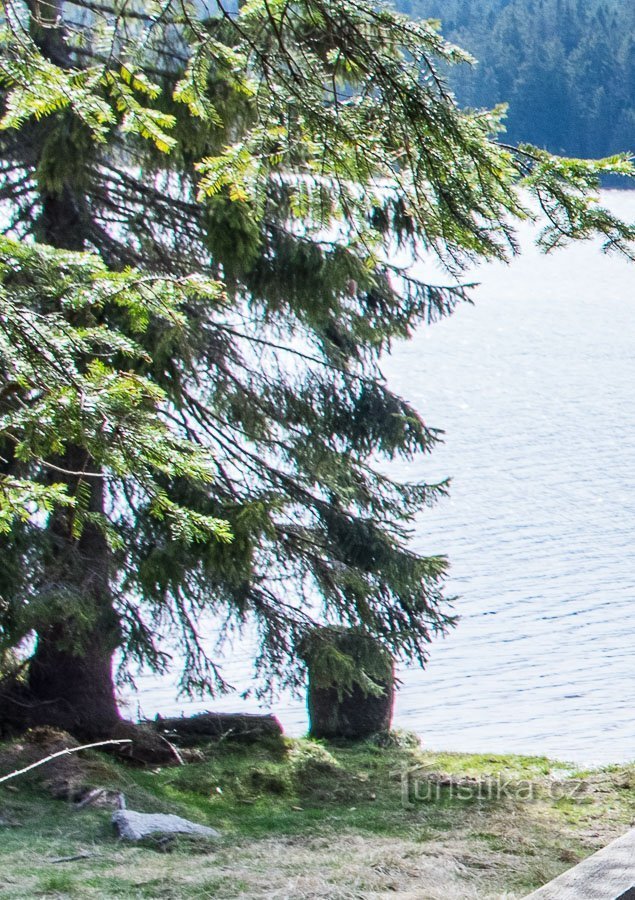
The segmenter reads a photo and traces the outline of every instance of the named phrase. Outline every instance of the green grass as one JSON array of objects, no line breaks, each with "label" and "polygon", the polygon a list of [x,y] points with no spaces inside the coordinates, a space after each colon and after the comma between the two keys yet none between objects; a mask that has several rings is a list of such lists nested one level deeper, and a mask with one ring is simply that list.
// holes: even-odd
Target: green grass
[{"label": "green grass", "polygon": [[[543,758],[423,752],[408,746],[328,745],[304,740],[244,748],[225,744],[207,749],[204,760],[184,766],[146,771],[122,766],[94,755],[81,771],[86,781],[123,790],[130,808],[148,812],[174,812],[221,830],[223,838],[212,845],[180,840],[168,846],[129,846],[117,841],[110,824],[111,810],[77,810],[65,802],[51,799],[42,785],[42,774],[12,782],[13,790],[0,787],[0,815],[16,825],[0,828],[0,898],[44,897],[159,898],[349,897],[413,890],[426,879],[427,866],[446,883],[431,889],[430,897],[521,897],[627,829],[635,814],[635,768],[614,766],[598,772],[575,773],[570,766]],[[91,855],[71,862],[52,861],[81,853]]]}]

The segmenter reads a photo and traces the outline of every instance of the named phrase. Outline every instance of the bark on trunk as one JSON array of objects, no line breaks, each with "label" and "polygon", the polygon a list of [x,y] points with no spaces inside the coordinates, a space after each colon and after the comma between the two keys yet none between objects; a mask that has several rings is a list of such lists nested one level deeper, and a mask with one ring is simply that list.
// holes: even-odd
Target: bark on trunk
[{"label": "bark on trunk", "polygon": [[112,674],[112,649],[96,632],[90,635],[84,649],[75,653],[66,647],[70,635],[65,633],[66,628],[58,625],[38,634],[37,648],[30,665],[28,685],[30,696],[32,725],[53,725],[81,738],[97,738],[109,736],[120,720],[117,706]]},{"label": "bark on trunk", "polygon": [[363,692],[357,685],[348,692],[344,691],[341,695],[336,688],[321,688],[309,679],[307,704],[310,724],[309,736],[316,739],[336,739],[361,740],[377,734],[384,734],[390,731],[394,704],[394,680],[392,676],[382,684],[383,693],[377,696]]},{"label": "bark on trunk", "polygon": [[[306,637],[301,649],[308,669],[308,685],[307,704],[309,715],[309,735],[314,738],[325,739],[341,738],[357,740],[388,732],[391,726],[395,691],[394,663],[387,651],[373,638],[354,629],[325,627],[316,629]],[[342,682],[329,666],[327,648],[334,645],[341,653],[353,661],[359,673],[372,680],[380,692],[364,691],[359,683],[349,684],[348,677]]]},{"label": "bark on trunk", "polygon": [[[110,734],[119,721],[112,670],[112,658],[120,638],[119,620],[114,609],[110,584],[110,552],[105,536],[96,524],[86,523],[79,539],[72,536],[72,511],[63,510],[53,515],[49,528],[52,549],[47,567],[47,580],[51,585],[52,618],[38,629],[37,646],[29,668],[28,687],[32,706],[31,715],[35,723],[53,725],[82,737],[99,737]],[[84,484],[90,489],[89,512],[104,513],[104,487],[103,478],[83,475]],[[83,451],[71,447],[65,455],[62,467],[75,471],[94,472],[95,466]],[[77,476],[66,476],[71,490],[77,489]]]}]

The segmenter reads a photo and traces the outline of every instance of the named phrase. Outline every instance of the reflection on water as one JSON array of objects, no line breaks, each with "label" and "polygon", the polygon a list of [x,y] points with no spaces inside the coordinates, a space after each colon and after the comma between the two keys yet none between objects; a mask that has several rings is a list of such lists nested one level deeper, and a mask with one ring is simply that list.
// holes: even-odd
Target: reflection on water
[{"label": "reflection on water", "polygon": [[[413,341],[396,348],[385,369],[393,389],[412,400],[430,424],[446,429],[446,442],[432,456],[399,468],[403,477],[453,478],[451,497],[421,516],[414,544],[421,553],[447,553],[453,565],[449,592],[461,595],[456,607],[462,622],[448,637],[433,644],[427,671],[403,670],[394,724],[419,732],[428,748],[538,753],[592,763],[635,759],[635,662],[631,650],[635,637],[635,364],[635,265],[602,256],[590,245],[580,245],[546,258],[531,248],[508,268],[495,263],[479,270],[475,306],[461,308],[451,319],[421,331]],[[142,679],[141,706],[146,714],[208,707],[175,700],[172,686],[163,679]],[[289,733],[301,733],[307,727],[303,703],[284,697],[275,709]],[[227,669],[242,690],[248,685],[249,660],[244,653],[228,660]],[[609,192],[607,197],[619,213],[635,220],[635,193]],[[226,698],[214,708],[257,708],[257,703]]]}]

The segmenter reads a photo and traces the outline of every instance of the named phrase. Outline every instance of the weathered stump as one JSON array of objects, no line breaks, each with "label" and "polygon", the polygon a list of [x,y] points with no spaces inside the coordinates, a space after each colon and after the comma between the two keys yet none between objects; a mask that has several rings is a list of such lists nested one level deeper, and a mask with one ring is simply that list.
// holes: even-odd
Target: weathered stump
[{"label": "weathered stump", "polygon": [[391,726],[394,700],[394,663],[389,653],[371,637],[354,629],[338,629],[325,627],[316,629],[305,638],[301,650],[308,668],[308,694],[307,701],[310,724],[309,735],[315,738],[333,738],[362,739],[374,734],[388,732]]}]

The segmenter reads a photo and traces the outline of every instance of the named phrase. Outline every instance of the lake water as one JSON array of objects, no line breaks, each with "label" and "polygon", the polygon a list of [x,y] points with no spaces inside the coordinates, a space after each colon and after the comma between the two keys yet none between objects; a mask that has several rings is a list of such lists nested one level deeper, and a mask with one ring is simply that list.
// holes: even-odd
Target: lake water
[{"label": "lake water", "polygon": [[[448,593],[458,594],[459,627],[432,645],[428,668],[402,670],[394,725],[416,731],[429,749],[542,754],[587,763],[635,760],[635,264],[603,255],[591,244],[575,246],[546,258],[532,247],[529,226],[522,233],[525,250],[511,265],[487,264],[469,276],[482,282],[474,294],[475,306],[461,307],[451,319],[421,330],[410,343],[398,346],[384,366],[392,388],[413,401],[428,423],[446,430],[445,443],[430,456],[400,468],[400,475],[431,480],[452,476],[451,497],[421,516],[414,544],[419,552],[448,554],[452,564]],[[148,715],[207,708],[211,703],[178,701],[169,679],[141,678],[140,709]],[[300,734],[307,728],[303,702],[284,696],[273,707],[289,734]],[[249,651],[237,647],[226,669],[240,689],[248,687]],[[625,217],[635,221],[635,192],[609,191],[604,200]],[[257,709],[257,703],[233,697],[212,703],[216,709]]]}]

